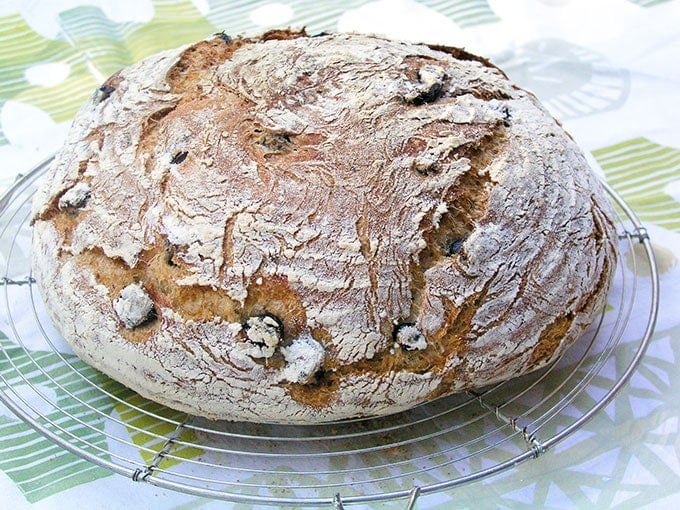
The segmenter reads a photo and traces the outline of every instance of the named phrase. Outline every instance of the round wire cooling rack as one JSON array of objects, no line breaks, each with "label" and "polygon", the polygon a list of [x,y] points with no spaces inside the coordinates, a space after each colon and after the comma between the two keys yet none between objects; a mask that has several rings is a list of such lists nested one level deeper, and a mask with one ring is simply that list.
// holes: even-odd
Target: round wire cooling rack
[{"label": "round wire cooling rack", "polygon": [[81,362],[53,329],[31,275],[30,262],[31,230],[30,226],[31,200],[49,159],[21,178],[0,199],[0,242],[2,311],[0,315],[0,400],[23,421],[64,449],[130,479],[196,495],[241,502],[280,505],[332,505],[341,509],[346,504],[407,497],[410,509],[420,494],[442,490],[480,479],[538,457],[586,423],[613,398],[630,377],[644,353],[653,331],[658,309],[658,273],[648,233],[623,199],[606,187],[617,209],[621,257],[607,307],[595,325],[556,362],[537,372],[478,391],[445,397],[396,415],[311,426],[267,425],[210,421],[180,413],[144,399]]}]

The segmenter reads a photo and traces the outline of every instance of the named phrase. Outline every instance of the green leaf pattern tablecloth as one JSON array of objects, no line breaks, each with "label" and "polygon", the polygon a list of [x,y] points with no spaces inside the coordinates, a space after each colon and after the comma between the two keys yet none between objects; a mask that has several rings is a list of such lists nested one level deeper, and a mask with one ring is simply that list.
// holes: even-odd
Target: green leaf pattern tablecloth
[{"label": "green leaf pattern tablecloth", "polygon": [[[522,86],[534,91],[587,151],[594,166],[634,209],[650,232],[661,276],[661,307],[657,328],[648,352],[636,374],[617,398],[580,431],[542,458],[488,479],[418,500],[418,507],[503,508],[668,508],[680,503],[680,316],[680,127],[680,2],[676,0],[394,0],[330,2],[305,1],[129,0],[6,0],[0,6],[0,191],[7,189],[17,177],[58,148],[79,105],[114,70],[157,51],[194,41],[216,32],[255,34],[272,27],[306,27],[309,33],[334,30],[374,32],[398,38],[450,44],[488,56]],[[230,505],[137,484],[93,465],[51,444],[0,405],[0,508],[72,508],[85,505],[95,508],[224,508]],[[102,410],[116,415],[144,456],[151,459],[161,447],[155,434],[169,434],[167,430],[152,431],[140,416],[127,415],[112,403],[102,402]],[[82,364],[82,375],[97,379],[121,399],[137,399],[136,395]],[[61,364],[54,353],[33,353],[57,381]],[[103,416],[73,408],[74,415],[96,427],[105,426]],[[6,322],[0,313],[0,341],[8,353],[14,349]],[[190,458],[201,453],[188,446],[178,455]],[[403,508],[402,501],[381,505],[387,508]],[[0,360],[0,373],[12,373],[9,367]],[[63,389],[46,385],[44,391],[57,393]],[[44,384],[37,374],[31,384]],[[23,363],[18,350],[15,363]]]}]

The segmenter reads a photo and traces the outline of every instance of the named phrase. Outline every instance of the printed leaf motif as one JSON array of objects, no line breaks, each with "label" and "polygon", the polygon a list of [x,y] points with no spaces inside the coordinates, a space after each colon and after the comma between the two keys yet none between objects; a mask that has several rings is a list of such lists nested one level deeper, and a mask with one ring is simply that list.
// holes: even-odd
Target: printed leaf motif
[{"label": "printed leaf motif", "polygon": [[[139,448],[139,452],[145,464],[150,465],[167,444],[169,438],[175,437],[177,426],[173,423],[181,423],[187,414],[173,410],[133,393],[122,403],[116,403],[115,408],[121,420],[126,424],[126,428],[132,440]],[[202,454],[204,450],[183,443],[192,443],[196,441],[194,432],[190,430],[183,430],[178,442],[171,446],[169,457],[164,457],[159,466],[162,469],[168,469],[177,464],[180,459],[192,459]]]},{"label": "printed leaf motif", "polygon": [[486,0],[423,0],[421,3],[438,11],[456,22],[462,28],[497,22],[501,20],[493,11]]},{"label": "printed leaf motif", "polygon": [[[3,75],[0,79],[1,100],[13,99],[28,102],[48,112],[56,122],[61,122],[70,119],[82,101],[93,89],[96,82],[87,70],[72,47],[64,40],[49,40],[36,33],[18,16],[3,18],[0,27],[0,54],[2,54]],[[28,82],[25,75],[26,71],[34,65],[49,62],[66,62],[71,68],[71,72],[65,81],[52,87],[34,86]]]},{"label": "printed leaf motif", "polygon": [[345,2],[312,2],[308,0],[293,0],[285,3],[293,13],[295,20],[292,24],[287,20],[267,25],[258,25],[251,17],[252,12],[269,6],[272,2],[268,0],[255,0],[251,2],[225,2],[218,0],[209,0],[210,9],[207,15],[208,20],[217,27],[231,35],[254,35],[270,28],[279,28],[287,26],[296,29],[305,27],[308,33],[315,34],[324,31],[332,31],[336,29],[337,22],[343,12],[366,3],[362,0],[349,0]]},{"label": "printed leaf motif", "polygon": [[668,184],[677,180],[680,173],[680,149],[662,146],[644,138],[636,138],[593,151],[594,156],[605,172],[608,181],[612,186],[629,204],[643,222],[651,222],[671,230],[680,231],[680,203],[664,191]]},{"label": "printed leaf motif", "polygon": [[[35,409],[45,408],[45,417],[35,416],[37,421],[51,429],[50,423],[58,423],[60,427],[79,439],[83,451],[108,459],[106,439],[102,432],[106,418],[112,409],[111,399],[82,380],[81,375],[97,386],[115,394],[128,391],[85,364],[73,356],[66,357],[67,364],[54,352],[34,352],[29,354],[4,338],[0,341],[3,355],[0,359],[0,373],[10,386],[19,392],[23,388],[33,387],[45,397],[41,397],[32,389],[21,394]],[[17,418],[0,416],[0,436],[3,442],[3,453],[12,452],[0,457],[0,469],[16,484],[29,502],[34,502],[74,486],[111,475],[108,471],[65,450],[29,427]],[[96,406],[102,413],[97,412],[89,406]],[[72,443],[73,438],[63,435]],[[53,411],[57,406],[61,411]]]},{"label": "printed leaf motif", "polygon": [[542,39],[526,44],[518,49],[512,60],[504,65],[504,69],[513,81],[536,94],[551,113],[560,119],[576,118],[612,110],[618,108],[625,102],[630,90],[630,77],[628,71],[615,66],[591,50],[559,39]]},{"label": "printed leaf motif", "polygon": [[[35,32],[18,14],[0,18],[0,59],[4,73],[0,78],[0,105],[10,99],[21,101],[35,106],[49,113],[56,122],[69,121],[80,106],[107,77],[122,67],[159,51],[195,41],[217,31],[214,25],[210,24],[189,1],[175,3],[157,2],[154,7],[154,18],[148,23],[116,23],[107,18],[99,7],[84,6],[60,12],[60,33],[55,40],[48,39]],[[35,64],[62,62],[69,66],[70,72],[63,82],[47,87],[29,83],[25,75],[27,69]],[[6,136],[0,132],[0,144],[8,142]]]},{"label": "printed leaf motif", "polygon": [[[643,486],[653,486],[659,499],[670,497],[677,492],[678,463],[662,462],[658,452],[665,451],[664,459],[677,459],[679,454],[677,411],[663,405],[650,405],[662,395],[677,395],[679,380],[674,362],[679,355],[680,346],[669,341],[668,346],[673,352],[665,358],[646,358],[628,383],[627,391],[619,395],[604,411],[599,413],[576,433],[553,450],[548,450],[539,461],[523,463],[522,478],[530,482],[519,483],[515,477],[492,477],[484,480],[505,503],[515,508],[549,507],[555,490],[562,491],[567,499],[559,499],[567,506],[580,508],[592,505],[596,508],[613,508],[615,500],[628,491],[636,497],[630,501],[630,508],[643,506],[649,502],[644,495]],[[620,373],[620,368],[612,372],[602,371],[588,383],[587,390],[580,395],[573,411],[579,415],[588,411],[599,397],[598,390],[602,393],[610,388]],[[539,437],[549,436],[569,422],[560,423],[561,416],[548,428],[541,426],[538,431]],[[632,345],[619,345],[620,358],[629,358]],[[676,337],[677,332],[661,331],[656,334],[657,340]],[[562,380],[566,376],[556,372],[556,381]],[[522,415],[521,407],[516,407],[517,414]],[[639,473],[644,473],[645,478],[636,478]],[[469,493],[479,493],[473,486]],[[466,491],[463,487],[462,492],[461,497],[465,497]],[[645,414],[640,415],[641,409],[646,409]]]},{"label": "printed leaf motif", "polygon": [[195,7],[191,1],[168,2],[154,1],[154,18],[148,23],[137,27],[125,35],[125,44],[131,56],[131,63],[158,52],[195,42],[221,30],[204,17]]},{"label": "printed leaf motif", "polygon": [[668,0],[627,0],[643,7],[653,7],[655,6],[670,1]]}]

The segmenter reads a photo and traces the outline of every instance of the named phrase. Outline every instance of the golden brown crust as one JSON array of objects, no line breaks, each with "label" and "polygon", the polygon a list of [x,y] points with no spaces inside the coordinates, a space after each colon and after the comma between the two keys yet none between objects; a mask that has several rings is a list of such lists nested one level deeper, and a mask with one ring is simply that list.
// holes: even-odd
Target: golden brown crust
[{"label": "golden brown crust", "polygon": [[35,201],[35,271],[53,319],[82,358],[149,397],[179,409],[213,418],[306,423],[394,412],[444,394],[513,377],[548,364],[581,334],[604,303],[615,261],[613,225],[602,190],[575,144],[532,96],[511,84],[504,74],[486,60],[459,49],[401,43],[368,36],[340,34],[311,38],[303,32],[276,30],[257,38],[231,38],[221,34],[192,46],[154,56],[114,75],[80,111],[68,140]]}]

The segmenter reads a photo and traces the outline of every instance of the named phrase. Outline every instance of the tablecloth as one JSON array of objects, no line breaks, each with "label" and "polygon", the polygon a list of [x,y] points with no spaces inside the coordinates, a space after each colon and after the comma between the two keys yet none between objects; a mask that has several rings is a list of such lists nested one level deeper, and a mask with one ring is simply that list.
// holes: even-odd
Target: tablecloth
[{"label": "tablecloth", "polygon": [[[656,257],[662,285],[658,323],[646,354],[633,376],[613,401],[582,428],[539,459],[482,480],[418,498],[416,508],[674,508],[680,501],[680,368],[675,364],[680,357],[680,266],[680,18],[679,0],[396,0],[325,2],[298,0],[271,1],[163,0],[5,0],[0,6],[0,193],[10,187],[16,179],[58,148],[79,105],[112,73],[121,67],[157,51],[197,40],[222,30],[230,34],[256,34],[272,27],[306,27],[308,32],[349,31],[377,33],[396,38],[457,46],[488,57],[520,85],[534,92],[580,144],[597,170],[628,203],[646,226]],[[206,499],[133,482],[50,445],[0,403],[0,507],[16,509],[82,508],[244,508],[252,506]],[[404,508],[404,500],[370,505],[377,508]],[[0,321],[0,338],[12,337],[4,322]],[[50,461],[50,470],[39,467]]]}]

